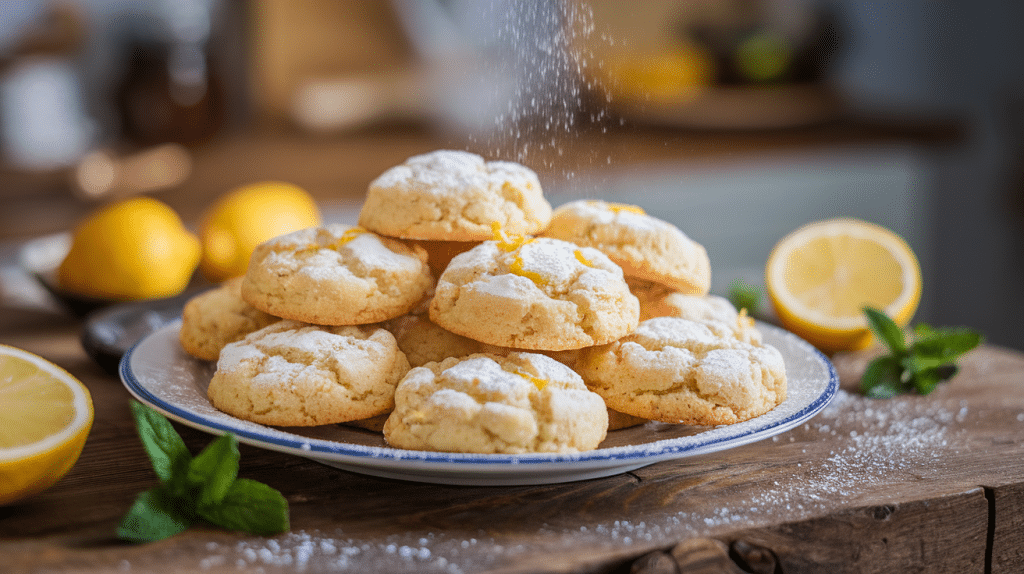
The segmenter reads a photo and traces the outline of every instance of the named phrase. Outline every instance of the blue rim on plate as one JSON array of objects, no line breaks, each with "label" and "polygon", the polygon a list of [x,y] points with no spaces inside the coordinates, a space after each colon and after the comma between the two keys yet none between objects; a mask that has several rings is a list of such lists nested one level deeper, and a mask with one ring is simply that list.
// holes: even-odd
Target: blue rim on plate
[{"label": "blue rim on plate", "polygon": [[339,425],[303,428],[277,428],[243,421],[214,409],[204,394],[214,366],[188,356],[178,344],[179,321],[174,321],[139,341],[122,358],[119,371],[123,384],[134,397],[174,420],[215,435],[231,432],[243,443],[305,457],[346,470],[381,477],[432,483],[471,485],[511,485],[556,483],[610,476],[666,460],[686,458],[734,448],[774,436],[802,424],[826,407],[838,391],[840,381],[832,364],[825,355],[798,337],[771,325],[758,324],[765,341],[779,349],[786,363],[788,383],[787,400],[769,413],[741,423],[714,427],[691,427],[653,423],[609,433],[609,437],[597,450],[568,454],[474,454],[412,451],[388,447],[379,434]]}]

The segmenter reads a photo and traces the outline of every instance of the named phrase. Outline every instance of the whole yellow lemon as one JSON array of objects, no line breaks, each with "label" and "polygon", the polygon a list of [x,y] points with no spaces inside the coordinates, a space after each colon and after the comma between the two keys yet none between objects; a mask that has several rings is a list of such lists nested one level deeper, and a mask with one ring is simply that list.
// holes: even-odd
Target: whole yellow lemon
[{"label": "whole yellow lemon", "polygon": [[286,233],[320,225],[322,220],[319,208],[313,197],[300,187],[289,183],[269,181],[251,184],[234,189],[223,196],[206,210],[200,228],[200,235],[203,251],[200,267],[205,277],[213,281],[220,281],[233,277],[243,275],[246,271],[252,251],[260,243]]},{"label": "whole yellow lemon", "polygon": [[177,213],[165,203],[150,197],[136,197],[111,204],[96,211],[79,224],[73,233],[71,248],[59,267],[57,280],[60,287],[76,294],[111,300],[131,300],[166,297],[181,293],[188,284],[199,262],[201,251],[198,238],[186,229]]},{"label": "whole yellow lemon", "polygon": [[678,46],[651,53],[631,54],[621,54],[606,61],[600,72],[606,76],[602,82],[613,98],[622,99],[628,102],[643,102],[650,101],[661,104],[684,103],[693,99],[714,81],[714,62],[708,53],[699,48],[684,46]]}]

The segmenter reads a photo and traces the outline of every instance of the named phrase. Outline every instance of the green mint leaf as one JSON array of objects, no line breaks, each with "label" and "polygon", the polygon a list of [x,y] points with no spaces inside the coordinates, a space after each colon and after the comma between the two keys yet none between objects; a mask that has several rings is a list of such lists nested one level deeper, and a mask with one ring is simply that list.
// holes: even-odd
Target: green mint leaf
[{"label": "green mint leaf", "polygon": [[193,521],[190,515],[190,509],[185,508],[176,497],[172,496],[161,486],[144,492],[138,495],[129,511],[122,519],[116,531],[118,538],[132,542],[149,542],[163,539],[177,534],[187,529]]},{"label": "green mint leaf", "polygon": [[748,284],[741,280],[736,280],[731,285],[728,297],[729,300],[737,310],[743,309],[747,309],[748,314],[755,314],[759,305],[761,297],[761,292],[759,288]]},{"label": "green mint leaf", "polygon": [[280,492],[262,483],[247,479],[237,479],[232,484],[226,495],[219,504],[209,507],[200,507],[199,512],[201,517],[218,526],[231,530],[238,530],[260,535],[269,535],[287,531],[289,527],[288,503]]},{"label": "green mint leaf", "polygon": [[894,353],[903,353],[906,349],[905,339],[901,329],[896,323],[883,312],[877,309],[870,307],[865,307],[863,311],[867,317],[871,329],[882,342]]},{"label": "green mint leaf", "polygon": [[202,507],[220,503],[237,477],[240,456],[236,437],[231,432],[223,435],[208,445],[190,462],[187,473],[189,483],[200,485],[198,505]]},{"label": "green mint leaf", "polygon": [[914,326],[913,330],[915,339],[920,339],[931,335],[935,330],[935,329],[928,324],[924,323],[919,323]]},{"label": "green mint leaf", "polygon": [[898,360],[891,356],[883,356],[875,359],[868,365],[861,379],[861,392],[866,396],[874,398],[890,398],[903,391],[904,385],[901,380],[902,371]]},{"label": "green mint leaf", "polygon": [[181,471],[187,467],[192,456],[180,436],[166,418],[161,414],[137,401],[131,400],[131,407],[138,433],[156,474],[162,483],[168,483],[177,475],[181,475]]},{"label": "green mint leaf", "polygon": [[948,328],[946,329],[934,329],[924,335],[917,338],[912,346],[911,351],[914,355],[924,356],[937,359],[944,363],[952,361],[981,344],[983,340],[981,334],[966,328]]},{"label": "green mint leaf", "polygon": [[928,368],[914,373],[912,380],[915,390],[922,395],[927,395],[931,393],[943,379],[941,376],[938,368]]},{"label": "green mint leaf", "polygon": [[910,378],[916,373],[935,368],[948,364],[948,359],[931,357],[925,355],[915,354],[911,353],[901,359],[900,364],[907,374],[906,377]]}]

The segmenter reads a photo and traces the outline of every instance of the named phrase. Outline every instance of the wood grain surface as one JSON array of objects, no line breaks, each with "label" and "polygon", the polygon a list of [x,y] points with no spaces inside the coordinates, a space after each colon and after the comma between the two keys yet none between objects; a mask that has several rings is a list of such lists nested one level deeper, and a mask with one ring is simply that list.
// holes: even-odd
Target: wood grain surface
[{"label": "wood grain surface", "polygon": [[[775,438],[701,458],[661,463],[609,478],[555,485],[511,487],[460,487],[413,483],[362,476],[289,455],[243,446],[241,476],[263,481],[282,491],[290,503],[292,531],[269,539],[199,526],[166,541],[132,546],[115,540],[113,530],[137,493],[157,484],[130,420],[127,390],[84,355],[78,340],[80,323],[60,314],[5,309],[0,317],[0,341],[41,354],[77,375],[91,390],[96,410],[95,424],[78,464],[57,486],[32,499],[0,509],[0,552],[12,572],[282,572],[286,571],[513,572],[613,572],[642,571],[648,565],[697,559],[708,572],[733,572],[743,560],[759,555],[776,572],[1017,572],[1024,569],[1022,514],[1024,503],[1024,427],[1024,355],[990,346],[967,355],[960,375],[928,397],[905,397],[884,401],[867,400],[853,391],[868,354],[835,357],[844,387],[832,405],[808,423]],[[212,440],[207,434],[176,424],[193,453]],[[732,566],[714,571],[722,563],[721,547]]]}]

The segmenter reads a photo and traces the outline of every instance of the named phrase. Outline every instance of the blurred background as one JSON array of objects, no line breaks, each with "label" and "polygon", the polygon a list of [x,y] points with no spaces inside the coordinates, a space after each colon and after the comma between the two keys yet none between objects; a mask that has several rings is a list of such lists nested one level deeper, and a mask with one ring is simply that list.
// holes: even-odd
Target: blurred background
[{"label": "blurred background", "polygon": [[29,299],[28,284],[11,280],[18,247],[28,240],[69,230],[84,214],[115,198],[147,193],[169,203],[191,225],[214,199],[238,185],[269,179],[295,183],[316,196],[327,219],[352,221],[370,180],[409,156],[441,148],[469,149],[490,159],[518,160],[537,171],[553,205],[588,196],[633,203],[675,224],[709,249],[714,292],[723,293],[737,280],[760,286],[768,251],[784,234],[809,221],[838,216],[861,217],[903,234],[921,260],[925,288],[916,321],[978,328],[992,343],[1024,349],[1024,141],[1024,3],[999,1],[707,0],[618,1],[548,0],[68,0],[56,2],[5,0],[0,3],[0,259],[6,266],[6,297]]}]

